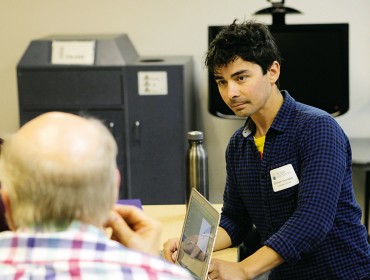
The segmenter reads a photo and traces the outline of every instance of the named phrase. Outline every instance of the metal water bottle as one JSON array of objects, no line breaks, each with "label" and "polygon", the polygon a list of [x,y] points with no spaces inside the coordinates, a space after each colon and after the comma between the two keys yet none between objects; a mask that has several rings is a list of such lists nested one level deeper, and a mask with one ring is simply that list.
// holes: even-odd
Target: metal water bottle
[{"label": "metal water bottle", "polygon": [[187,188],[186,199],[187,205],[189,198],[192,187],[200,192],[203,196],[209,199],[208,173],[208,159],[206,151],[203,145],[203,132],[199,131],[189,131],[188,134],[188,138],[189,146],[186,157],[187,165]]}]

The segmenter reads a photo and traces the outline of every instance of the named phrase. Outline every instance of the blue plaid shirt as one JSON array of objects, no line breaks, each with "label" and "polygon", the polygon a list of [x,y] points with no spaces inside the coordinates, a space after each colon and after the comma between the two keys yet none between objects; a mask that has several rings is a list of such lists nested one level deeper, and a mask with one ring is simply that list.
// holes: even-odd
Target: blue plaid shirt
[{"label": "blue plaid shirt", "polygon": [[[235,132],[230,141],[226,153],[227,175],[222,216],[220,224],[229,234],[234,245],[240,244],[254,224],[260,233],[264,244],[272,248],[284,258],[285,262],[272,271],[269,279],[311,279],[362,279],[370,276],[370,249],[365,228],[361,223],[361,210],[355,199],[352,183],[351,150],[348,138],[334,119],[324,111],[296,102],[288,93],[283,91],[284,102],[266,135],[262,160],[253,140],[254,126],[250,118],[247,122],[246,128],[241,128]],[[300,182],[294,186],[280,191],[274,192],[269,171],[289,164],[292,165]]]}]

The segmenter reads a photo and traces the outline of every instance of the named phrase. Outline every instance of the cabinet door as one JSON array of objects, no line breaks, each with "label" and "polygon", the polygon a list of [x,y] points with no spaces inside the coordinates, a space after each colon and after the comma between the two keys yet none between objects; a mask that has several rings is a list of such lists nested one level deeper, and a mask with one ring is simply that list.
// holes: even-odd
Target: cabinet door
[{"label": "cabinet door", "polygon": [[[184,103],[183,99],[184,89],[183,71],[182,67],[167,66],[147,68],[129,67],[127,71],[126,89],[128,121],[127,125],[129,137],[127,149],[129,174],[129,197],[141,199],[143,204],[180,204],[185,203],[185,157],[187,145],[184,121]],[[139,94],[138,87],[138,73],[144,71],[167,72],[167,94]]]}]

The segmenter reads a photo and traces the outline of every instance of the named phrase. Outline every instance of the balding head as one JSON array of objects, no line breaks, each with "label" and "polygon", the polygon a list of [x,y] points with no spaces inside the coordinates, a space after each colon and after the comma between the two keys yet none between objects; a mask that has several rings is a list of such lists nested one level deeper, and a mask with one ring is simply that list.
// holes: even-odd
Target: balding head
[{"label": "balding head", "polygon": [[42,115],[32,120],[23,126],[13,137],[13,149],[21,148],[24,153],[36,153],[45,160],[52,160],[56,163],[70,165],[79,165],[86,161],[90,160],[93,155],[92,153],[98,151],[99,141],[101,137],[99,134],[100,130],[97,130],[96,123],[76,115],[58,112],[51,112]]},{"label": "balding head", "polygon": [[3,187],[8,195],[11,206],[13,220],[16,226],[25,226],[35,223],[68,223],[74,219],[94,224],[101,224],[117,198],[116,156],[117,152],[116,144],[112,136],[103,124],[97,120],[83,118],[72,114],[57,112],[50,112],[37,117],[26,124],[15,134],[5,141],[0,162],[0,174]]}]

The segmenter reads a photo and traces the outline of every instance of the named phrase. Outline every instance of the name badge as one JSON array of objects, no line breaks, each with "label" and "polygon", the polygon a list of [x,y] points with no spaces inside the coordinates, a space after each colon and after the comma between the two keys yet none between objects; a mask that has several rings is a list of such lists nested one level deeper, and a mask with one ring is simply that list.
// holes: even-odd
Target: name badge
[{"label": "name badge", "polygon": [[270,173],[271,179],[274,192],[277,192],[294,186],[298,184],[299,180],[293,168],[292,164],[290,164],[271,170]]}]

